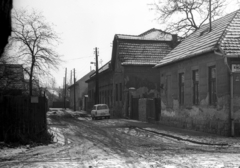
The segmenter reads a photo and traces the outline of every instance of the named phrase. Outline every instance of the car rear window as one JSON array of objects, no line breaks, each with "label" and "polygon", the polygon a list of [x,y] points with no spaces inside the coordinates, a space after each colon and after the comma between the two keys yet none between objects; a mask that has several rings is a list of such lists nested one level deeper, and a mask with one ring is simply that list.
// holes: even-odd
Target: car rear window
[{"label": "car rear window", "polygon": [[97,110],[109,109],[108,108],[108,106],[106,105],[98,105]]}]

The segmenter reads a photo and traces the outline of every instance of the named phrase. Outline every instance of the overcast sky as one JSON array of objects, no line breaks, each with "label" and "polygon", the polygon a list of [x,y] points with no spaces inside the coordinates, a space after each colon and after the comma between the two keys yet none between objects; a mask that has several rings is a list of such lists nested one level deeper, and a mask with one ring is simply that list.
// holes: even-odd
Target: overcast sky
[{"label": "overcast sky", "polygon": [[[58,86],[62,86],[64,74],[65,74],[65,67],[68,71],[68,78],[70,75],[70,70],[76,69],[76,74],[77,80],[90,71],[90,65],[94,70],[95,68],[90,62],[95,61],[94,52],[95,47],[99,47],[99,61],[102,60],[102,66],[111,59],[112,43],[115,34],[121,34],[138,35],[152,28],[163,29],[163,27],[155,20],[156,16],[154,12],[149,10],[150,6],[147,5],[155,1],[153,0],[14,0],[14,8],[34,9],[42,13],[46,17],[47,21],[55,25],[55,30],[58,32],[62,42],[56,50],[61,55],[64,62],[57,72],[53,72]],[[226,14],[237,9],[236,1],[229,0],[229,6],[226,11]]]}]

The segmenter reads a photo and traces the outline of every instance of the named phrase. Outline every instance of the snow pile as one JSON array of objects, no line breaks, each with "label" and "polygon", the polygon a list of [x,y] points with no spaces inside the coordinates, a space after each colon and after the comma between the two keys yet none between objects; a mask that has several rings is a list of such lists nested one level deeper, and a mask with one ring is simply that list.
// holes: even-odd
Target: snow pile
[{"label": "snow pile", "polygon": [[[90,113],[89,115],[86,111],[80,110],[82,111],[74,111],[70,109],[67,109],[64,111],[68,113],[72,115],[71,116],[78,118],[79,117],[90,117]],[[80,119],[81,121],[81,118]]]},{"label": "snow pile", "polygon": [[49,130],[49,132],[53,134],[54,136],[54,137],[53,141],[55,142],[63,145],[71,143],[71,140],[67,138],[67,137],[63,135],[63,131],[59,128],[55,127],[50,127]]},{"label": "snow pile", "polygon": [[65,113],[63,109],[59,108],[50,108],[50,111],[47,112],[47,116],[54,115],[63,116]]},{"label": "snow pile", "polygon": [[6,159],[6,158],[10,158],[18,155],[21,153],[25,152],[27,149],[27,148],[22,146],[22,147],[13,148],[9,148],[5,147],[2,149],[0,149],[0,161]]}]

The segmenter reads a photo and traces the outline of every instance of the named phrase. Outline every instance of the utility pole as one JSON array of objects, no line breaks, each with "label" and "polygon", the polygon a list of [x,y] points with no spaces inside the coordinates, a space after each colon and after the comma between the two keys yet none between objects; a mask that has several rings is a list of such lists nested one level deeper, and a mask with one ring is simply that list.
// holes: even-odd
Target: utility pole
[{"label": "utility pole", "polygon": [[63,82],[62,93],[63,103],[65,99],[64,98],[64,89],[65,77],[63,77]]},{"label": "utility pole", "polygon": [[99,87],[98,72],[98,50],[96,46],[95,50],[96,62],[96,84],[95,93],[96,91],[95,96],[95,104],[98,104],[99,102]]},{"label": "utility pole", "polygon": [[72,71],[71,69],[70,76],[70,85],[72,85]]},{"label": "utility pole", "polygon": [[76,94],[75,91],[76,93],[76,89],[75,82],[76,84],[75,71],[75,67],[74,70],[74,111],[76,111]]},{"label": "utility pole", "polygon": [[67,68],[65,68],[65,85],[64,98],[64,107],[66,110],[66,86],[67,72]]}]

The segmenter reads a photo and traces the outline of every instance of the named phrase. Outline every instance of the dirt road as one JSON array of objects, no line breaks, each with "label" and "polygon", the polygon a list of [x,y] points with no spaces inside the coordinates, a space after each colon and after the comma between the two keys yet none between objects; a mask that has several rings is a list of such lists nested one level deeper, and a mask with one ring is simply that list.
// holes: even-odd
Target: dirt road
[{"label": "dirt road", "polygon": [[32,148],[27,148],[18,153],[10,155],[0,155],[0,167],[37,167],[45,168],[49,167],[53,168],[58,167],[88,167],[121,168],[131,167],[142,168],[153,168],[157,167],[164,168],[173,168],[192,167],[196,168],[236,167],[240,167],[240,152],[239,147],[226,145],[212,145],[197,143],[193,141],[187,141],[173,137],[165,136],[154,131],[138,127],[127,120],[122,119],[98,120],[92,120],[88,117],[79,115],[75,113],[67,112],[60,110],[53,110],[48,113],[49,130],[53,133],[55,143],[47,146],[40,146]]}]

